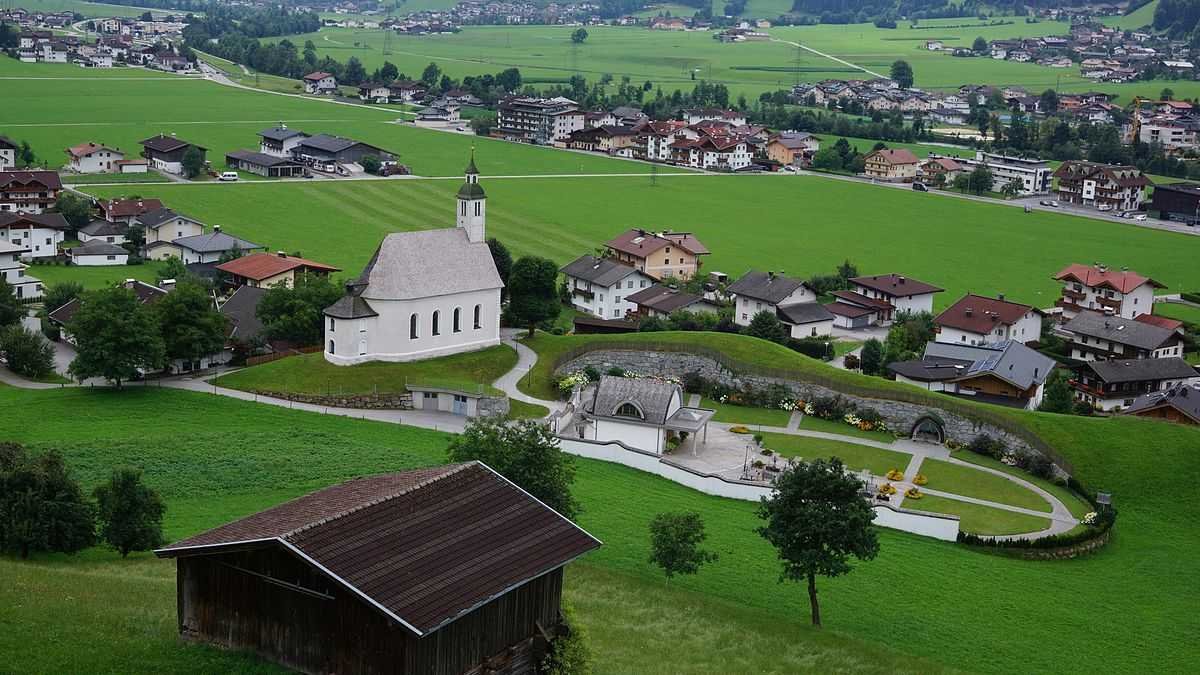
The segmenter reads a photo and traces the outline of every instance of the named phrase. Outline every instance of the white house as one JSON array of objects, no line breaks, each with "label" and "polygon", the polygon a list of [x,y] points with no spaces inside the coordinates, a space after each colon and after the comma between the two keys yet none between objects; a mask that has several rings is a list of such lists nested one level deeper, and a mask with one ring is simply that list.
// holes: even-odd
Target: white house
[{"label": "white house", "polygon": [[991,298],[972,294],[968,294],[934,318],[936,342],[974,345],[980,345],[1008,340],[1013,340],[1026,344],[1040,340],[1042,312],[1030,306],[1006,301],[1003,297]]},{"label": "white house", "polygon": [[826,307],[836,316],[835,326],[848,329],[864,328],[870,325],[889,325],[899,313],[908,312],[914,313],[927,312],[932,313],[934,295],[944,289],[905,276],[893,274],[862,276],[849,279],[851,290],[833,291],[835,301]]},{"label": "white house", "polygon": [[166,207],[160,207],[135,216],[131,219],[133,224],[142,227],[144,231],[144,238],[146,246],[162,241],[169,242],[180,238],[197,236],[203,234],[205,225],[193,218],[176,212]]},{"label": "white house", "polygon": [[22,213],[0,212],[0,237],[14,245],[22,247],[26,252],[23,257],[30,258],[38,258],[53,257],[57,255],[59,246],[64,240],[64,233],[70,227],[62,214],[52,213],[32,214]]},{"label": "white house", "polygon": [[71,264],[79,266],[103,266],[126,265],[128,261],[128,252],[125,248],[99,240],[92,240],[67,250]]},{"label": "white house", "polygon": [[1182,357],[1185,349],[1183,339],[1178,330],[1145,322],[1140,319],[1127,319],[1117,316],[1109,316],[1093,311],[1081,311],[1061,328],[1070,335],[1070,358],[1083,361],[1117,359],[1152,359]]},{"label": "white house", "polygon": [[68,168],[73,172],[85,174],[110,172],[119,171],[121,161],[125,159],[125,154],[119,150],[92,142],[88,142],[65,149],[69,159]]},{"label": "white house", "polygon": [[161,239],[146,245],[146,257],[153,260],[165,260],[172,257],[179,258],[186,264],[201,263],[217,263],[226,252],[237,250],[244,254],[263,249],[262,245],[231,236],[221,231],[219,226],[214,226],[212,233],[180,237],[169,241]]},{"label": "white house", "polygon": [[15,168],[16,156],[19,146],[10,139],[4,136],[0,136],[0,171],[10,171]]},{"label": "white house", "polygon": [[118,245],[127,242],[128,226],[124,223],[97,219],[92,221],[87,225],[78,229],[78,237],[81,242],[97,241]]},{"label": "white house", "polygon": [[306,94],[332,94],[337,92],[337,83],[334,75],[326,72],[322,72],[318,71],[305,75],[303,79]]},{"label": "white house", "polygon": [[359,278],[347,285],[347,294],[325,310],[325,360],[340,366],[373,361],[409,361],[483,349],[500,343],[500,293],[503,286],[485,239],[486,199],[473,158],[466,169],[466,180],[457,193],[456,227],[387,234]]},{"label": "white house", "polygon": [[800,303],[815,303],[818,295],[802,281],[790,278],[774,272],[759,272],[752,270],[727,287],[727,293],[734,298],[734,320],[737,325],[748,326],[759,311],[774,311],[781,306]]},{"label": "white house", "polygon": [[14,296],[20,299],[41,297],[43,293],[43,285],[39,279],[25,274],[27,266],[21,262],[22,254],[28,252],[26,247],[16,245],[0,240],[0,279],[12,288]]},{"label": "white house", "polygon": [[387,84],[375,82],[368,82],[361,84],[358,88],[359,97],[363,102],[374,103],[388,103],[390,99],[391,93]]},{"label": "white house", "polygon": [[1071,264],[1055,275],[1054,279],[1063,283],[1060,299],[1055,304],[1061,308],[1063,321],[1070,320],[1084,310],[1089,309],[1123,318],[1132,319],[1141,314],[1152,314],[1155,289],[1166,288],[1163,284],[1125,268],[1118,271],[1099,264],[1092,266],[1080,264]]},{"label": "white house", "polygon": [[629,313],[635,313],[639,306],[628,298],[639,291],[654,285],[655,280],[639,270],[608,258],[597,258],[591,255],[584,255],[560,269],[571,293],[571,302],[576,309],[603,319],[622,319]]},{"label": "white house", "polygon": [[293,155],[293,150],[305,139],[311,135],[298,129],[292,129],[282,122],[276,127],[260,131],[260,152],[269,156],[291,159]]},{"label": "white house", "polygon": [[1071,384],[1075,391],[1075,398],[1103,411],[1118,411],[1133,405],[1138,397],[1148,393],[1172,389],[1180,385],[1191,386],[1200,383],[1200,374],[1180,356],[1154,359],[1119,359],[1088,361],[1081,365]]},{"label": "white house", "polygon": [[673,444],[702,443],[706,437],[707,423],[714,414],[713,410],[683,406],[682,389],[678,384],[650,379],[619,377],[604,375],[599,382],[584,389],[578,395],[577,408],[581,413],[573,425],[577,437],[599,441],[617,441],[629,447],[661,455],[669,452]]}]

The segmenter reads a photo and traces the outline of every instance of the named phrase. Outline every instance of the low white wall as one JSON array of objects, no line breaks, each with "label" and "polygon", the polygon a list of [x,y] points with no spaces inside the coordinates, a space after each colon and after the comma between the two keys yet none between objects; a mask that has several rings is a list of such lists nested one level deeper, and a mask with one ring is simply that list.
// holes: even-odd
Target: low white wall
[{"label": "low white wall", "polygon": [[[772,488],[758,484],[727,479],[713,474],[703,474],[674,464],[651,453],[627,447],[617,442],[600,442],[560,436],[559,445],[562,450],[574,455],[616,463],[657,475],[709,495],[756,502],[773,492]],[[894,507],[875,506],[875,523],[881,526],[948,541],[956,541],[959,528],[958,517],[922,513]]]}]

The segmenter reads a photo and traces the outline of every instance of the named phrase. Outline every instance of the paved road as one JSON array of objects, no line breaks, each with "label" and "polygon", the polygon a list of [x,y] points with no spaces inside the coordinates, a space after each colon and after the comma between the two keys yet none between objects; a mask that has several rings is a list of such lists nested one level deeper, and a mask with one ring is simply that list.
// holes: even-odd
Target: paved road
[{"label": "paved road", "polygon": [[873,76],[873,77],[886,79],[888,77],[859,65],[814,49],[797,42],[790,41],[772,38],[772,42],[785,44],[805,50],[809,52],[852,68],[862,71]]}]

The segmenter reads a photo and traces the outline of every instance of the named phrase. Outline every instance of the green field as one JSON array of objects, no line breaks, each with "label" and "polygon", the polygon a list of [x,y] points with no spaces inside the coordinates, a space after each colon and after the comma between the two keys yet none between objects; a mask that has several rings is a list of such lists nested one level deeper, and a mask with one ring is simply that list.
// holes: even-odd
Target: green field
[{"label": "green field", "polygon": [[1038,532],[1046,529],[1052,524],[1049,519],[1009,511],[943,497],[925,494],[919,499],[905,498],[900,505],[905,508],[955,515],[960,517],[960,529],[965,532],[980,535],[1006,535]]},{"label": "green field", "polygon": [[[967,291],[986,294],[1005,293],[1008,298],[1048,308],[1059,294],[1051,275],[1072,262],[1101,261],[1138,270],[1175,289],[1200,287],[1200,238],[1040,210],[1027,214],[1016,208],[818,177],[798,176],[660,176],[656,182],[634,177],[506,179],[488,178],[494,172],[490,145],[479,149],[477,157],[489,198],[488,233],[502,239],[516,255],[538,254],[564,264],[629,227],[679,229],[696,233],[713,253],[704,263],[707,270],[720,270],[736,278],[749,269],[782,270],[800,277],[829,273],[841,260],[851,259],[862,273],[898,272],[948,289],[936,296],[935,307],[946,307]],[[352,272],[362,267],[386,232],[450,226],[457,179],[441,181],[371,181],[145,186],[138,186],[140,195],[158,197],[171,207],[274,249],[297,251]],[[101,197],[124,193],[122,187],[97,187],[88,190]],[[1049,245],[1047,237],[1072,243],[1068,246]],[[448,172],[456,159],[446,158]]]},{"label": "green field", "polygon": [[736,405],[718,402],[706,397],[701,399],[700,407],[713,409],[717,412],[712,419],[716,422],[738,424],[752,426],[765,426],[786,427],[790,417],[790,412],[785,410]]},{"label": "green field", "polygon": [[856,472],[866,469],[875,475],[882,475],[892,469],[904,470],[911,458],[909,454],[876,448],[849,442],[836,441],[820,438],[770,433],[766,433],[764,442],[766,447],[787,458],[793,457],[805,460],[838,457],[849,470]]},{"label": "green field", "polygon": [[927,488],[932,489],[1048,513],[1052,511],[1052,505],[1038,494],[1018,484],[996,475],[940,460],[926,459],[921,465],[920,472],[928,478]]},{"label": "green field", "polygon": [[1034,484],[1051,493],[1067,506],[1073,517],[1081,521],[1088,512],[1093,510],[1092,506],[1066,487],[1032,475],[1016,467],[1010,466],[990,457],[983,456],[967,450],[961,450],[950,453],[953,458],[976,465],[995,469],[1018,477]]},{"label": "green field", "polygon": [[891,433],[875,431],[865,431],[847,424],[841,421],[829,420],[805,414],[800,424],[800,430],[837,434],[861,438],[883,443],[891,443],[895,438]]},{"label": "green field", "polygon": [[[919,673],[934,669],[903,657],[906,651],[957,668],[983,672],[1183,672],[1200,656],[1194,640],[1197,593],[1191,556],[1200,518],[1197,506],[1162,489],[1163,476],[1187,474],[1200,440],[1200,430],[1134,419],[1095,419],[1014,412],[1069,456],[1086,483],[1113,492],[1122,515],[1115,538],[1099,554],[1071,561],[1031,562],[972,552],[955,545],[883,530],[881,556],[845,577],[820,583],[828,637],[847,635],[889,645],[895,658]],[[276,408],[198,394],[165,390],[23,392],[0,388],[0,407],[11,410],[0,422],[0,436],[41,449],[59,447],[88,488],[118,464],[138,464],[168,501],[167,536],[175,539],[332,482],[362,473],[401,469],[441,461],[447,437],[439,433]],[[656,511],[686,509],[700,510],[720,560],[695,577],[676,579],[665,592],[694,593],[699,607],[708,633],[727,636],[720,642],[688,640],[692,654],[647,649],[661,640],[629,629],[638,619],[611,613],[602,584],[594,593],[572,578],[569,593],[580,600],[581,618],[607,657],[600,672],[719,672],[702,664],[756,658],[739,636],[743,619],[750,634],[795,635],[764,658],[731,669],[738,672],[826,670],[821,664],[783,666],[775,653],[794,644],[805,650],[807,632],[796,627],[808,608],[802,588],[778,584],[774,553],[754,532],[753,504],[707,497],[667,481],[615,465],[580,460],[576,493],[585,508],[580,522],[606,543],[579,567],[582,574],[614,575],[614,592],[636,592],[648,583],[663,589],[661,576],[647,564],[646,523]],[[139,556],[125,563],[98,549],[75,558],[53,556],[29,564],[0,560],[0,574],[22,582],[0,586],[0,616],[18,614],[0,638],[8,663],[24,671],[57,671],[86,669],[96,672],[126,671],[134,660],[156,670],[208,671],[239,668],[240,657],[187,647],[175,641],[171,566]],[[894,668],[851,643],[844,648],[868,661],[844,672]],[[881,601],[882,589],[899,589],[920,603]],[[1080,622],[1079,617],[1112,614],[1139,618],[1135,621]],[[27,425],[15,412],[33,407],[43,422]],[[58,634],[71,649],[47,648],[41,636]],[[664,607],[647,611],[662,621]],[[1011,650],[1013,644],[1038,646],[1034,649]],[[689,624],[682,609],[676,625]]]},{"label": "green field", "polygon": [[1155,303],[1153,313],[1156,314],[1200,325],[1200,308],[1188,305],[1177,303]]},{"label": "green field", "polygon": [[161,263],[151,262],[138,265],[82,267],[63,265],[32,265],[27,270],[27,274],[40,280],[46,285],[67,281],[79,282],[89,289],[108,287],[132,278],[150,283],[155,283]]},{"label": "green field", "polygon": [[483,350],[414,362],[398,363],[374,362],[350,366],[337,366],[326,361],[321,352],[283,359],[237,371],[214,380],[214,385],[254,392],[297,393],[313,395],[372,394],[391,394],[406,391],[406,385],[412,384],[497,393],[491,383],[513,368],[517,361],[517,352],[505,344]]},{"label": "green field", "polygon": [[167,14],[172,12],[158,8],[147,8],[131,6],[86,2],[82,0],[21,0],[20,3],[10,5],[35,12],[39,11],[44,12],[71,11],[87,17],[139,17],[146,11],[150,11],[157,15]]},{"label": "green field", "polygon": [[1141,28],[1152,24],[1155,11],[1158,5],[1158,0],[1153,0],[1127,15],[1123,15],[1114,17],[1106,17],[1100,21],[1107,26],[1116,27],[1129,30]]}]

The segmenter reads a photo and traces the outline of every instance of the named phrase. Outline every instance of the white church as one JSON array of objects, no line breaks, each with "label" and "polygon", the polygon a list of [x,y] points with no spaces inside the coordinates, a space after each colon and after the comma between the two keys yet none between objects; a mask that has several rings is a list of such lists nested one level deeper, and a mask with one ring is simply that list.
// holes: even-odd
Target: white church
[{"label": "white church", "polygon": [[325,360],[337,365],[350,365],[372,361],[412,361],[487,348],[500,343],[501,281],[485,238],[486,199],[472,155],[462,187],[457,192],[456,227],[388,234],[356,281],[347,283],[347,294],[324,310]]}]

